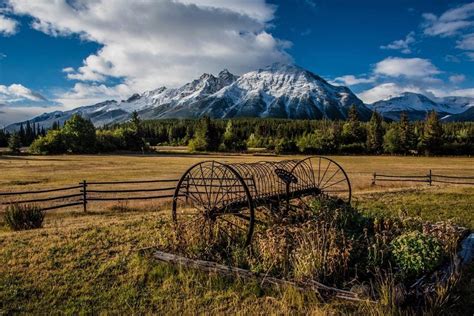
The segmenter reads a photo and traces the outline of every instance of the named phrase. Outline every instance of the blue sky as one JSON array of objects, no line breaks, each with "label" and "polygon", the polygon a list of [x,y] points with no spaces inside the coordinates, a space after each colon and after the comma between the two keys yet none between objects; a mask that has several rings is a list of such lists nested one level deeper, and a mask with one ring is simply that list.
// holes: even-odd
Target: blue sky
[{"label": "blue sky", "polygon": [[391,1],[309,0],[236,0],[232,1],[212,0],[155,0],[143,1],[109,0],[94,1],[90,0],[0,0],[0,125],[53,110],[62,110],[107,99],[122,99],[136,92],[141,92],[163,86],[178,86],[195,78],[205,72],[217,74],[223,67],[238,74],[275,62],[293,62],[318,74],[334,84],[348,85],[361,99],[368,103],[407,91],[423,93],[433,98],[454,95],[474,97],[474,1],[437,1],[395,0]]}]

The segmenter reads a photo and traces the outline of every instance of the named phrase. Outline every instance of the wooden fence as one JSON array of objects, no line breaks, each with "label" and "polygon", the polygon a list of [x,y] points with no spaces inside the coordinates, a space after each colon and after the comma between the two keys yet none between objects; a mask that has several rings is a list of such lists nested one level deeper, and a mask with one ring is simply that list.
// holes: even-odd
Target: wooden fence
[{"label": "wooden fence", "polygon": [[459,176],[454,176],[434,174],[430,169],[426,175],[393,175],[381,174],[373,173],[372,185],[376,185],[377,182],[420,182],[429,184],[430,186],[434,183],[457,184],[470,185],[474,185],[474,176],[465,177]]},{"label": "wooden fence", "polygon": [[[83,211],[87,212],[89,202],[117,201],[134,200],[169,199],[173,197],[175,186],[179,179],[159,179],[157,180],[110,181],[99,182],[95,181],[89,182],[84,180],[77,185],[50,189],[12,192],[0,192],[0,206],[6,206],[14,204],[33,204],[37,205],[43,210],[49,210],[82,205]],[[132,186],[137,184],[156,185],[159,187],[136,188],[124,187],[122,186]],[[45,193],[49,195],[55,192],[54,196],[50,196],[44,197]],[[167,184],[167,186],[158,186],[161,184]]]}]

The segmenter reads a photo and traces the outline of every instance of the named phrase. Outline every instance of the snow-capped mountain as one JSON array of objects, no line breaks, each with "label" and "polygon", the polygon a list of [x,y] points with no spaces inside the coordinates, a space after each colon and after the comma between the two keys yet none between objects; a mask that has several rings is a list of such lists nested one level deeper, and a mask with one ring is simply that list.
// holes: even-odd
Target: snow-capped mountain
[{"label": "snow-capped mountain", "polygon": [[357,108],[362,119],[368,119],[371,112],[348,88],[333,86],[320,77],[308,71],[293,65],[275,64],[266,68],[246,73],[228,85],[217,91],[202,98],[188,97],[170,100],[154,108],[139,113],[146,118],[198,117],[205,115],[217,118],[252,117],[295,118],[318,119],[324,118],[333,119],[346,119],[349,107],[354,104]]},{"label": "snow-capped mountain", "polygon": [[[106,124],[123,122],[129,119],[131,111],[137,111],[142,119],[165,118],[196,118],[205,115],[215,118],[256,117],[291,118],[319,119],[323,118],[332,119],[345,119],[350,105],[355,105],[361,119],[366,120],[370,119],[371,111],[347,87],[331,85],[322,78],[298,66],[282,64],[275,64],[266,68],[246,73],[239,77],[232,74],[226,70],[221,71],[217,76],[210,74],[204,74],[199,78],[178,88],[167,88],[163,87],[140,94],[135,94],[126,100],[118,101],[108,101],[67,111],[57,111],[40,115],[29,121],[48,128],[56,121],[62,123],[76,113],[91,119],[96,126],[101,126]],[[6,127],[10,130],[19,129],[20,122]]]},{"label": "snow-capped mountain", "polygon": [[405,92],[397,96],[384,100],[378,101],[369,105],[370,108],[377,111],[387,118],[395,120],[399,120],[401,112],[406,112],[410,120],[423,120],[428,112],[434,110],[442,117],[454,114],[458,114],[458,117],[462,117],[462,113],[468,110],[472,106],[474,106],[474,98],[462,97],[450,97],[431,99],[421,94],[409,92]]}]

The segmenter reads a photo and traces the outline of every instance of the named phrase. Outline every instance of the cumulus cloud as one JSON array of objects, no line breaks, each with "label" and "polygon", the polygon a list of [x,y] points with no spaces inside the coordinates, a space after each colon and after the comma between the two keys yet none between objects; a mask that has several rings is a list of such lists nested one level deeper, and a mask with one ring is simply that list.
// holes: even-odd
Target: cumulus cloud
[{"label": "cumulus cloud", "polygon": [[10,103],[24,100],[35,101],[47,101],[47,99],[39,93],[35,92],[28,88],[20,84],[12,84],[8,86],[4,85],[0,85],[0,102],[6,102]]},{"label": "cumulus cloud", "polygon": [[414,32],[410,32],[405,38],[406,39],[396,40],[392,42],[387,45],[383,45],[379,47],[382,49],[393,50],[399,50],[404,54],[410,54],[412,51],[410,45],[414,43],[415,43],[415,34]]},{"label": "cumulus cloud", "polygon": [[54,102],[52,102],[39,93],[32,90],[20,84],[12,84],[10,85],[0,85],[0,128],[9,124],[12,123],[30,118],[33,116],[43,113],[47,110],[50,111],[59,105]]},{"label": "cumulus cloud", "polygon": [[[42,0],[9,0],[14,13],[33,17],[33,28],[53,36],[68,36],[72,34],[78,34],[85,40],[96,42],[102,45],[100,50],[84,59],[82,66],[72,71],[69,66],[66,71],[68,79],[94,83],[88,85],[92,94],[110,78],[119,79],[129,91],[140,92],[163,86],[176,86],[195,78],[206,72],[216,73],[225,68],[236,73],[240,73],[275,62],[289,62],[292,58],[284,51],[291,44],[276,38],[269,33],[268,25],[274,16],[275,7],[267,4],[262,0],[241,0],[231,1],[209,0],[164,0],[132,1],[127,0],[103,1],[78,0],[74,1],[60,0],[56,1]],[[68,99],[82,94],[72,90],[64,99]],[[125,90],[121,87],[107,87],[114,90]]]},{"label": "cumulus cloud", "polygon": [[463,38],[457,41],[457,45],[456,47],[463,50],[474,50],[474,33],[470,33],[462,37]]},{"label": "cumulus cloud", "polygon": [[0,128],[3,128],[10,124],[18,122],[27,120],[44,113],[56,110],[65,110],[60,106],[56,105],[51,107],[35,106],[27,106],[0,105]]},{"label": "cumulus cloud", "polygon": [[123,84],[112,86],[107,86],[104,84],[94,84],[77,82],[71,90],[59,94],[55,100],[61,103],[67,108],[72,108],[80,106],[89,105],[103,101],[106,99],[123,99],[131,95],[133,92],[127,85]]},{"label": "cumulus cloud", "polygon": [[389,57],[377,63],[375,66],[374,72],[379,75],[384,75],[394,77],[419,78],[435,75],[440,73],[436,66],[433,65],[430,61],[426,59],[416,58],[409,58]]},{"label": "cumulus cloud", "polygon": [[449,10],[438,16],[432,13],[426,13],[422,15],[424,20],[422,26],[425,34],[431,36],[437,36],[446,37],[455,35],[468,28],[474,26],[473,16],[474,18],[474,1]]},{"label": "cumulus cloud", "polygon": [[350,86],[367,83],[371,83],[375,81],[375,78],[373,77],[366,78],[362,77],[357,77],[353,75],[346,75],[344,76],[338,77],[336,78],[332,81],[329,83],[336,85],[341,85]]},{"label": "cumulus cloud", "polygon": [[18,32],[17,31],[18,27],[18,22],[12,19],[0,14],[0,35],[9,36],[13,35]]}]

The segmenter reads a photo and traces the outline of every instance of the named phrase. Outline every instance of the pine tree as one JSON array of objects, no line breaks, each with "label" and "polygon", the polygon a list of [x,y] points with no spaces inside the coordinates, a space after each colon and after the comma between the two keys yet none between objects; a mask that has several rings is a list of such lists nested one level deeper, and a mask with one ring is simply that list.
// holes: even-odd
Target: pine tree
[{"label": "pine tree", "polygon": [[422,137],[422,146],[425,151],[425,154],[428,155],[436,153],[440,150],[442,143],[443,130],[436,111],[432,111],[428,113],[424,126]]},{"label": "pine tree", "polygon": [[219,137],[218,132],[215,126],[209,117],[205,116],[205,117],[201,118],[196,129],[193,139],[190,141],[189,146],[192,151],[216,151],[219,146]]},{"label": "pine tree", "polygon": [[25,135],[24,144],[25,146],[29,146],[34,139],[34,135],[33,130],[29,121],[27,121],[26,124]]},{"label": "pine tree", "polygon": [[352,105],[348,112],[348,118],[347,122],[343,126],[343,130],[342,134],[345,142],[347,144],[364,142],[365,133],[363,128],[360,123],[357,110],[355,105]]},{"label": "pine tree", "polygon": [[416,146],[416,137],[413,128],[408,119],[406,112],[402,112],[400,118],[399,126],[400,146],[402,152],[406,154],[407,153]]},{"label": "pine tree", "polygon": [[23,124],[21,122],[19,132],[18,132],[20,139],[20,140],[22,144],[26,143],[26,135]]},{"label": "pine tree", "polygon": [[369,152],[377,154],[382,151],[383,144],[383,140],[384,132],[382,124],[382,118],[380,114],[374,111],[371,118],[368,126],[367,137],[367,148]]},{"label": "pine tree", "polygon": [[14,133],[10,135],[8,142],[8,147],[11,152],[16,154],[20,153],[20,149],[22,144],[21,141],[21,137],[19,133]]}]

